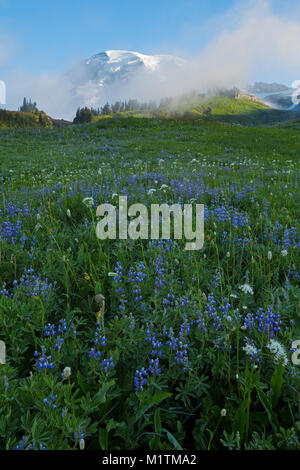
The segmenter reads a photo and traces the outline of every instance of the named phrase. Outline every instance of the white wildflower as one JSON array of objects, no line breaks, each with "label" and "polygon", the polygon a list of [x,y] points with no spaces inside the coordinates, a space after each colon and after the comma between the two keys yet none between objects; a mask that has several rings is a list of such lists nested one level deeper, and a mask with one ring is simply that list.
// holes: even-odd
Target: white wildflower
[{"label": "white wildflower", "polygon": [[94,201],[92,197],[87,197],[83,199],[82,202],[85,205],[90,208],[93,207],[94,203]]},{"label": "white wildflower", "polygon": [[284,250],[281,251],[281,255],[284,257],[288,255],[288,251],[284,249]]},{"label": "white wildflower", "polygon": [[221,416],[224,417],[226,416],[227,412],[227,411],[224,407],[221,411]]},{"label": "white wildflower", "polygon": [[268,251],[267,257],[270,262],[272,259],[272,252],[270,251]]},{"label": "white wildflower", "polygon": [[71,213],[70,209],[67,209],[66,213],[69,218],[71,218]]},{"label": "white wildflower", "polygon": [[164,190],[168,189],[168,185],[166,184],[162,184],[160,188],[160,190]]},{"label": "white wildflower", "polygon": [[250,356],[254,356],[258,355],[258,351],[256,347],[250,343],[247,343],[242,349],[245,351],[246,355]]},{"label": "white wildflower", "polygon": [[267,347],[271,352],[274,356],[274,358],[276,362],[281,362],[285,367],[288,363],[288,360],[284,347],[277,341],[273,339],[271,339],[269,343],[268,342]]},{"label": "white wildflower", "polygon": [[156,189],[154,188],[152,188],[148,190],[147,194],[150,195],[152,195],[155,191],[156,193]]},{"label": "white wildflower", "polygon": [[63,375],[65,378],[69,378],[71,375],[71,367],[67,366],[68,367],[65,367],[63,371]]},{"label": "white wildflower", "polygon": [[254,292],[251,286],[247,283],[244,284],[240,286],[239,285],[239,289],[243,292],[247,294],[249,293],[249,294],[253,295]]}]

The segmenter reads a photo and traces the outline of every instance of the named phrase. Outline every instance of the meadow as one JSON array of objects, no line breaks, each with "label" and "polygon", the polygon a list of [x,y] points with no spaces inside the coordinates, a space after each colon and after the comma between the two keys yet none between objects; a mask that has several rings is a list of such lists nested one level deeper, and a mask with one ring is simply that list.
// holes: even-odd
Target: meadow
[{"label": "meadow", "polygon": [[[6,363],[0,365],[0,449],[81,449],[96,450],[138,449],[175,450],[300,449],[300,363],[295,341],[300,340],[299,189],[300,121],[266,127],[250,127],[218,122],[211,118],[193,119],[151,119],[128,117],[104,119],[88,124],[49,129],[0,129],[0,340],[6,344]],[[117,205],[118,195],[126,195],[130,204],[137,202],[149,207],[153,203],[197,203],[205,205],[205,243],[200,251],[184,251],[185,240],[99,240],[95,234],[97,205],[106,202]]]}]

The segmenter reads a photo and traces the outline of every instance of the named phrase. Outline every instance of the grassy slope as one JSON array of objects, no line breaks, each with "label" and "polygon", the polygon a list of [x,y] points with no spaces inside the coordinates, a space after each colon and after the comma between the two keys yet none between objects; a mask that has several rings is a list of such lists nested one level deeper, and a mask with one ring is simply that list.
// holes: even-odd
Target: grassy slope
[{"label": "grassy slope", "polygon": [[[151,118],[155,117],[168,118],[177,118],[193,120],[194,119],[205,119],[209,116],[212,119],[223,122],[248,126],[269,125],[289,121],[295,119],[298,115],[294,112],[276,110],[262,104],[253,102],[245,98],[237,99],[230,97],[221,95],[208,98],[193,96],[176,101],[175,99],[172,104],[158,108],[155,112],[138,112],[134,111],[118,113],[116,117],[146,117]],[[100,116],[95,120],[103,120],[112,116]],[[211,110],[209,114],[207,112],[208,108]]]},{"label": "grassy slope", "polygon": [[[80,153],[89,153],[92,160],[101,152],[85,137],[85,133],[97,140],[99,136],[99,130],[105,130],[106,139],[114,138],[117,133],[127,151],[134,158],[144,154],[157,157],[161,149],[170,153],[179,154],[184,151],[192,154],[211,155],[224,161],[230,161],[236,155],[248,157],[257,156],[265,161],[277,158],[283,162],[287,159],[298,160],[300,152],[300,143],[299,139],[300,123],[296,121],[281,126],[261,127],[246,127],[217,122],[211,119],[196,120],[174,119],[153,119],[129,117],[125,119],[114,118],[105,119],[89,124],[68,126],[60,129],[44,130],[23,130],[14,131],[14,146],[6,131],[2,131],[0,158],[1,169],[4,174],[15,167],[21,162],[26,166],[39,166],[41,158],[50,158],[61,165],[63,161],[75,160]],[[127,137],[127,129],[138,132],[138,138],[132,139]]]}]

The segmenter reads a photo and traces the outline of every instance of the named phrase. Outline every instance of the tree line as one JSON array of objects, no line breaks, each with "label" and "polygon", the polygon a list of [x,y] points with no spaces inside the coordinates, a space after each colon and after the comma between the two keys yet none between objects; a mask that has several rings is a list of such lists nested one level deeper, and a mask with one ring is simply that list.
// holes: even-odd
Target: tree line
[{"label": "tree line", "polygon": [[89,122],[93,121],[95,117],[102,116],[114,115],[125,112],[140,112],[144,113],[151,112],[155,111],[159,109],[168,107],[172,102],[172,98],[163,98],[158,105],[155,99],[147,102],[140,102],[136,99],[131,99],[127,101],[117,101],[113,104],[107,103],[100,107],[96,108],[90,107],[92,108],[85,107],[81,108],[79,107],[76,112],[76,115],[73,121],[74,124]]}]

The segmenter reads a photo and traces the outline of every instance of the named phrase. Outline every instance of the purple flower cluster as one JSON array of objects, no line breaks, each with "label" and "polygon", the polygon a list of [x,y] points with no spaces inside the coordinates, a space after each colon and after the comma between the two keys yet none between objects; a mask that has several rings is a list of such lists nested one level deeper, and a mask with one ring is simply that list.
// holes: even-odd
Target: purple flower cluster
[{"label": "purple flower cluster", "polygon": [[262,308],[258,309],[258,311],[254,314],[248,313],[245,317],[244,321],[244,325],[249,331],[255,330],[262,334],[267,334],[272,339],[277,333],[281,331],[281,327],[282,323],[281,316],[279,312],[273,314],[273,307],[271,304],[266,310]]},{"label": "purple flower cluster", "polygon": [[68,334],[76,336],[77,332],[75,327],[71,320],[67,321],[66,319],[60,319],[59,322],[58,326],[55,325],[51,323],[49,323],[45,326],[43,330],[44,332],[44,336],[51,338],[51,337],[55,337],[55,341],[54,348],[55,348],[59,351],[60,351],[65,341],[65,339]]},{"label": "purple flower cluster", "polygon": [[57,394],[50,394],[49,397],[43,399],[43,403],[52,408],[52,409],[56,409],[57,407],[57,405],[55,405],[56,399],[57,401]]},{"label": "purple flower cluster", "polygon": [[[141,288],[141,284],[144,282],[147,277],[145,264],[142,262],[135,267],[130,267],[130,268],[128,272],[128,283],[132,284],[133,286],[134,302],[140,302],[143,300]],[[140,307],[143,309],[143,306]]]},{"label": "purple flower cluster", "polygon": [[38,358],[35,365],[36,365],[39,370],[53,369],[54,367],[54,362],[53,364],[51,355],[46,356],[46,349],[43,345],[42,347],[42,352],[40,353],[37,351],[34,352],[34,357],[38,357]]},{"label": "purple flower cluster", "polygon": [[123,268],[120,262],[117,262],[117,264],[115,270],[115,275],[113,281],[113,283],[117,286],[116,293],[119,297],[119,310],[124,311],[125,311],[126,305],[128,301],[127,300],[125,296],[125,290],[123,286],[124,279],[123,278]]},{"label": "purple flower cluster", "polygon": [[14,447],[13,446],[13,450],[46,450],[46,447],[41,444],[31,443],[33,444],[28,443],[29,439],[29,437],[27,436],[23,436],[18,445]]}]

